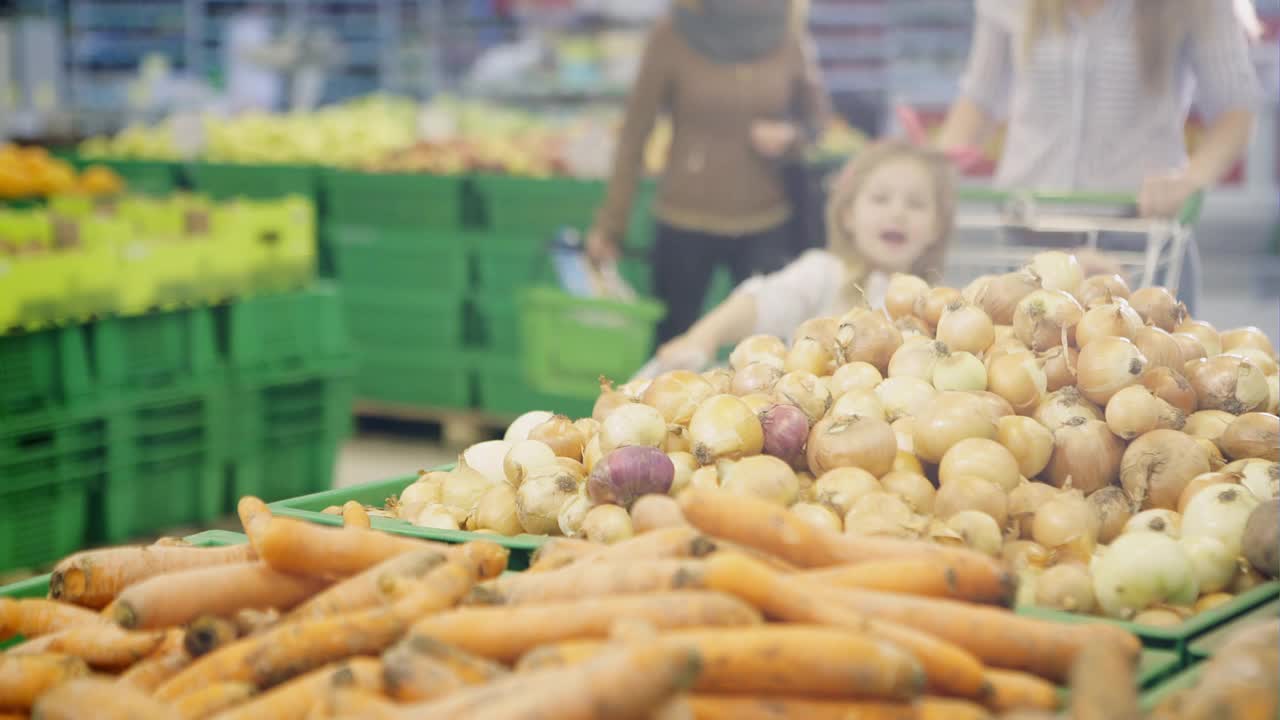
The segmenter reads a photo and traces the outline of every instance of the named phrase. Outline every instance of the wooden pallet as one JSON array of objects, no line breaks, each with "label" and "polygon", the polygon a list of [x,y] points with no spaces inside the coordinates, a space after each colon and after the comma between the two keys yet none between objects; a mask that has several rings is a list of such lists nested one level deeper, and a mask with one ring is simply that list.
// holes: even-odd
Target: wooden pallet
[{"label": "wooden pallet", "polygon": [[463,448],[501,434],[516,417],[515,415],[497,414],[475,409],[443,408],[424,407],[367,400],[355,400],[353,413],[360,418],[375,418],[432,424],[440,426],[443,443],[449,447]]}]

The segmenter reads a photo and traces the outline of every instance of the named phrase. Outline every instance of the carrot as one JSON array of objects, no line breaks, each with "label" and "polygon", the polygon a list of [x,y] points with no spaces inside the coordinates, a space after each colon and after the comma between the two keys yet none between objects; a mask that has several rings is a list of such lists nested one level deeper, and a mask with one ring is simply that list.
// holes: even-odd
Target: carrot
[{"label": "carrot", "polygon": [[247,636],[259,633],[277,624],[280,620],[280,614],[278,610],[271,608],[265,610],[245,609],[236,613],[232,619],[238,636]]},{"label": "carrot", "polygon": [[371,658],[358,657],[324,666],[301,675],[249,701],[216,715],[217,720],[245,720],[261,718],[269,718],[273,720],[303,720],[319,694],[332,687],[349,687],[380,691],[382,686],[381,676],[382,672],[381,663]]},{"label": "carrot", "polygon": [[529,568],[525,571],[535,573],[562,567],[592,553],[599,551],[604,546],[584,540],[558,537],[547,540],[533,553]]},{"label": "carrot", "polygon": [[606,563],[588,562],[575,563],[557,570],[533,574],[522,573],[505,575],[477,586],[465,602],[473,604],[518,604],[563,601],[581,598],[701,587],[702,562],[697,560],[659,559],[631,562]]},{"label": "carrot", "polygon": [[146,658],[135,663],[117,679],[119,681],[149,692],[188,665],[191,659],[184,647],[186,631],[175,629],[167,632],[164,641]]},{"label": "carrot", "polygon": [[16,636],[30,639],[68,628],[78,624],[101,624],[105,621],[99,614],[78,606],[46,599],[32,598],[20,599],[0,598],[0,641],[9,640]]},{"label": "carrot", "polygon": [[730,695],[693,694],[689,699],[696,720],[918,720],[916,709],[912,704],[861,700],[848,701],[736,694]]},{"label": "carrot", "polygon": [[335,584],[298,606],[290,618],[313,617],[333,614],[371,607],[392,601],[407,590],[405,580],[417,581],[437,566],[446,561],[448,554],[444,550],[431,547],[394,556],[360,573]]},{"label": "carrot", "polygon": [[681,509],[694,526],[711,535],[756,548],[802,568],[808,568],[893,559],[915,558],[932,559],[951,568],[956,573],[956,585],[964,587],[964,597],[1001,597],[1003,606],[1011,603],[1016,586],[1014,576],[1005,570],[995,559],[968,549],[941,546],[928,543],[877,537],[856,537],[819,529],[785,509],[763,500],[713,489],[693,489],[680,496]]},{"label": "carrot", "polygon": [[76,625],[66,630],[41,637],[8,649],[8,654],[27,654],[60,653],[82,658],[90,667],[105,670],[121,670],[144,658],[157,648],[164,639],[164,633],[154,632],[129,632],[111,624]]},{"label": "carrot", "polygon": [[242,526],[251,544],[255,549],[259,547],[261,534],[266,525],[272,519],[272,514],[269,508],[261,499],[251,496],[244,496],[237,503],[237,513]]},{"label": "carrot", "polygon": [[326,586],[326,581],[281,573],[255,561],[191,569],[153,577],[125,589],[103,612],[124,627],[132,629],[150,629],[185,624],[203,615],[226,616],[247,608],[260,609],[267,608],[290,609]]},{"label": "carrot", "polygon": [[367,529],[371,527],[370,517],[364,507],[358,502],[354,500],[349,500],[342,507],[342,515],[344,527],[356,527]]},{"label": "carrot", "polygon": [[0,655],[0,710],[26,710],[30,708],[39,697],[51,689],[72,679],[88,675],[89,669],[82,659],[73,656],[53,654],[20,655]]},{"label": "carrot", "polygon": [[402,702],[421,701],[444,694],[463,685],[483,684],[511,674],[505,667],[425,636],[409,636],[383,654],[384,678],[388,694]]},{"label": "carrot", "polygon": [[317,717],[324,718],[349,717],[367,720],[395,720],[400,717],[401,712],[398,706],[381,695],[363,690],[337,687],[328,689],[313,706],[308,719]]},{"label": "carrot", "polygon": [[257,688],[247,683],[216,683],[200,689],[176,700],[173,705],[178,716],[188,720],[198,720],[209,717],[244,703],[256,694]]},{"label": "carrot", "polygon": [[582,666],[554,669],[515,675],[491,684],[459,691],[431,703],[405,706],[401,718],[554,718],[561,720],[646,720],[676,694],[691,685],[702,665],[695,651],[687,647],[654,640],[646,642],[613,647]]},{"label": "carrot", "polygon": [[153,546],[162,547],[189,547],[193,545],[190,542],[183,538],[177,537],[162,537],[155,540],[152,544]]},{"label": "carrot", "polygon": [[[1110,641],[1100,641],[1087,644],[1078,655],[1071,671],[1071,717],[1075,720],[1135,720],[1142,717],[1138,703],[1134,657],[1129,648]],[[1216,717],[1232,717],[1226,708],[1220,708],[1222,713]],[[1274,674],[1272,674],[1271,694],[1274,698]],[[1192,717],[1184,708],[1181,717]]]},{"label": "carrot", "polygon": [[984,582],[967,583],[965,575],[952,563],[931,558],[919,557],[866,562],[805,571],[800,574],[805,579],[836,587],[857,588],[952,599],[985,604],[1001,604],[1009,600],[1006,591],[1001,587],[996,595],[982,594],[993,589]]},{"label": "carrot", "polygon": [[[968,701],[949,698],[927,697],[915,702],[918,720],[989,720],[993,716],[983,707]],[[1008,717],[1004,720],[1014,720]]]},{"label": "carrot", "polygon": [[991,710],[1002,713],[1020,709],[1056,710],[1059,704],[1056,686],[1036,676],[1021,672],[994,668],[987,671],[987,680],[992,690],[984,699],[984,704]]},{"label": "carrot", "polygon": [[41,720],[82,720],[89,717],[98,720],[172,720],[173,709],[152,698],[140,690],[127,685],[122,685],[105,678],[91,676],[72,680],[60,685],[41,696],[33,705],[32,717]]},{"label": "carrot", "polygon": [[820,602],[852,610],[871,618],[899,624],[933,635],[968,651],[990,666],[1025,671],[1056,682],[1066,681],[1073,661],[1085,645],[1098,638],[1114,637],[1136,658],[1141,646],[1132,635],[1113,626],[1103,624],[1067,626],[1020,616],[1006,610],[946,600],[864,590],[833,589],[812,585],[810,591]]},{"label": "carrot", "polygon": [[217,682],[246,681],[263,688],[274,685],[327,663],[358,655],[380,653],[398,639],[416,618],[452,605],[472,586],[476,575],[474,567],[467,568],[455,560],[431,572],[418,590],[389,606],[318,618],[309,618],[279,625],[260,634],[236,641],[201,658],[156,691],[163,700],[179,697],[205,685]]},{"label": "carrot", "polygon": [[257,542],[262,559],[272,568],[282,572],[313,576],[349,576],[363,571],[393,556],[432,547],[447,549],[445,544],[392,535],[370,529],[325,527],[290,518],[275,517],[262,526]]},{"label": "carrot", "polygon": [[599,562],[628,562],[668,558],[698,558],[709,554],[716,549],[715,542],[692,527],[681,526],[661,529],[646,533],[612,545],[600,546],[598,550],[579,559],[580,561]]},{"label": "carrot", "polygon": [[539,646],[522,655],[515,665],[515,670],[520,673],[543,669],[581,664],[595,656],[607,645],[597,640],[586,640],[582,641],[573,641]]},{"label": "carrot", "polygon": [[211,616],[204,616],[193,621],[188,628],[184,641],[184,647],[187,653],[194,659],[205,655],[236,640],[239,636],[239,631],[235,623],[227,619]]},{"label": "carrot", "polygon": [[762,622],[759,613],[736,598],[723,594],[698,591],[677,591],[644,595],[592,598],[580,601],[506,607],[465,607],[423,619],[413,626],[414,636],[428,636],[483,657],[511,663],[533,647],[564,640],[607,637],[613,623],[620,618],[647,620],[659,628],[750,625]]},{"label": "carrot", "polygon": [[252,561],[255,557],[253,548],[249,544],[224,547],[205,547],[131,546],[85,551],[71,556],[56,565],[50,577],[50,598],[96,609],[104,607],[125,588],[150,577],[167,573],[208,566]]}]

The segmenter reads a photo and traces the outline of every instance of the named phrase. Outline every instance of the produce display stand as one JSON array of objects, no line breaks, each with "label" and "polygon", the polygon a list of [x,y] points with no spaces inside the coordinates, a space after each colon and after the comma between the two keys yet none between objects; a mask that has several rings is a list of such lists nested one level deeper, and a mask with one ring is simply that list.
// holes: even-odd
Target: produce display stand
[{"label": "produce display stand", "polygon": [[1237,618],[1198,638],[1188,646],[1189,656],[1194,661],[1206,659],[1214,655],[1219,648],[1237,633],[1248,627],[1276,621],[1280,616],[1280,597]]}]

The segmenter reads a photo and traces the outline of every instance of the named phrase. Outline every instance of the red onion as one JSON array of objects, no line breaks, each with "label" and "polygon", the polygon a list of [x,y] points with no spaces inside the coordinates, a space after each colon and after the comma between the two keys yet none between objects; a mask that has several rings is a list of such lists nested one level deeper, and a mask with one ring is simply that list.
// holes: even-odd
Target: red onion
[{"label": "red onion", "polygon": [[614,450],[597,463],[587,482],[587,491],[596,504],[609,503],[627,507],[638,498],[647,494],[664,494],[669,491],[674,479],[675,467],[667,454],[653,447],[626,446]]},{"label": "red onion", "polygon": [[764,433],[763,453],[776,457],[795,467],[804,457],[804,452],[809,433],[809,424],[806,414],[796,406],[789,404],[776,404],[763,411],[760,415]]}]

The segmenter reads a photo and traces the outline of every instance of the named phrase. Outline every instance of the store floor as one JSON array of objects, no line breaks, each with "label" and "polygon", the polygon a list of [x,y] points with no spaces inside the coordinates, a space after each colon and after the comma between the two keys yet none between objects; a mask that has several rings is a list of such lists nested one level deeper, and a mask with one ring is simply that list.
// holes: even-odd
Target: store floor
[{"label": "store floor", "polygon": [[335,487],[344,487],[413,474],[422,469],[428,469],[454,462],[457,457],[457,450],[446,449],[439,441],[430,438],[394,433],[364,431],[346,443],[340,452],[335,473]]}]

